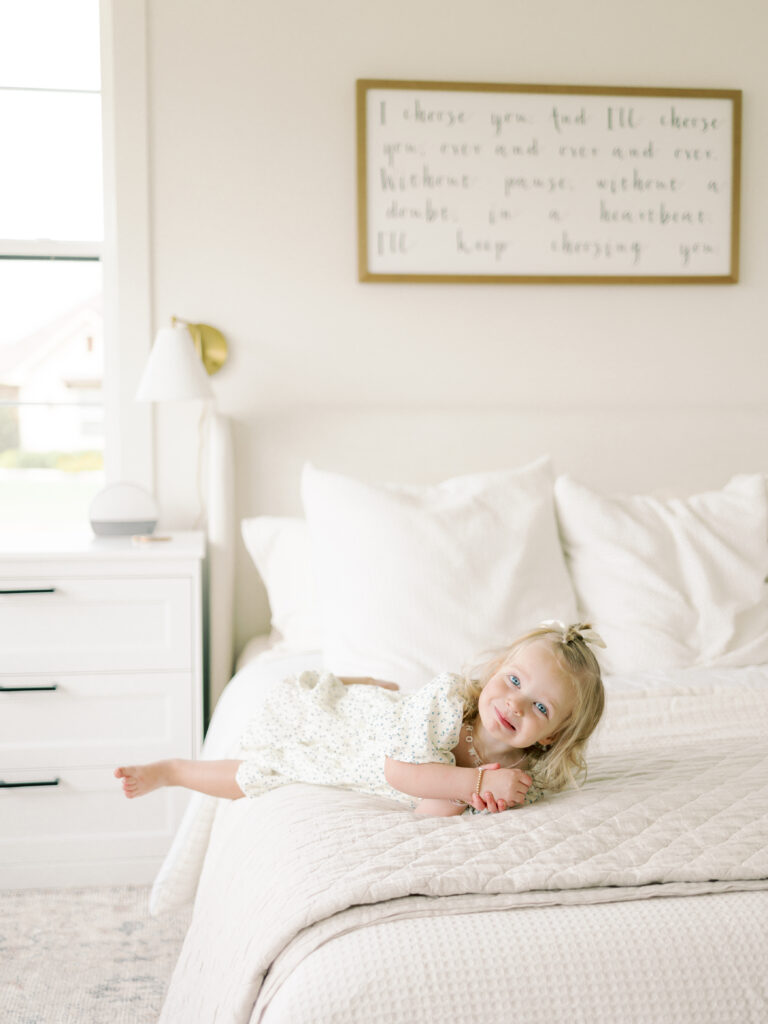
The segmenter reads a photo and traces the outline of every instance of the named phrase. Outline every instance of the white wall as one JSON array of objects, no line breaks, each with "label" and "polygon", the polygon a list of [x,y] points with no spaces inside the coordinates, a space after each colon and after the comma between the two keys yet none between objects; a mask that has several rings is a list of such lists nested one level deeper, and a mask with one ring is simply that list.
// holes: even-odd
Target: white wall
[{"label": "white wall", "polygon": [[[260,2],[256,0],[150,0],[148,11],[152,279],[156,325],[173,314],[218,325],[231,341],[231,360],[214,382],[220,408],[235,419],[239,515],[298,509],[298,467],[305,456],[331,468],[402,478],[418,476],[421,445],[440,452],[423,475],[486,468],[551,450],[559,465],[604,486],[633,486],[626,455],[640,487],[720,485],[724,469],[766,469],[765,385],[768,378],[764,293],[768,274],[768,213],[765,49],[768,12],[762,0],[553,1],[549,0],[392,0],[385,4],[351,0]],[[365,77],[466,81],[740,88],[744,94],[741,251],[741,282],[736,286],[525,286],[363,285],[356,281],[355,79]],[[193,411],[158,409],[157,466],[159,496],[166,523],[187,526],[195,516]],[[239,554],[238,641],[264,622],[263,596],[241,548]],[[474,423],[465,436],[448,411],[457,407]]]}]

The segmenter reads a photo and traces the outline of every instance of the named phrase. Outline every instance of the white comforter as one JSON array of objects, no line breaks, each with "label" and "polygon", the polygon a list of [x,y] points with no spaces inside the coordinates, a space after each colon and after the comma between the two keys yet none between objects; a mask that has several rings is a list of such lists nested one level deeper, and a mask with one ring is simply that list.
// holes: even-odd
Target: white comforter
[{"label": "white comforter", "polygon": [[[592,748],[590,780],[584,787],[505,814],[421,820],[399,806],[357,794],[306,786],[291,786],[252,800],[221,805],[206,857],[192,923],[169,990],[162,1021],[248,1022],[266,971],[283,950],[281,968],[332,936],[376,920],[534,905],[629,900],[648,896],[755,889],[768,887],[768,669],[744,669],[727,673],[683,672],[667,677],[626,680],[619,693],[610,689],[606,716]],[[174,874],[191,877],[193,860],[177,848],[162,881],[167,893]],[[194,813],[196,842],[205,831],[200,811]]]}]

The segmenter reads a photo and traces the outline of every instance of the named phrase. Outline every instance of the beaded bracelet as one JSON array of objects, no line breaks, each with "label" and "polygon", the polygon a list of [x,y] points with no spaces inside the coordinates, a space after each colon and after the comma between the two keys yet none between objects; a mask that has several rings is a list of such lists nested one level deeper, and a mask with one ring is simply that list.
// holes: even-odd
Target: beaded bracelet
[{"label": "beaded bracelet", "polygon": [[[477,767],[478,774],[474,792],[478,796],[481,789],[483,776],[485,769]],[[453,799],[449,802],[458,806],[469,806],[466,800],[458,799]]]}]

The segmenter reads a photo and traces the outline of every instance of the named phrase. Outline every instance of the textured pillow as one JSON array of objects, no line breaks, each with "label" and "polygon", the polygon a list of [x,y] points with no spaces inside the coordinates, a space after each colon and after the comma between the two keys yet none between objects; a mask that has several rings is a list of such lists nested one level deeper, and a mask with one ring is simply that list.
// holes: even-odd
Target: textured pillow
[{"label": "textured pillow", "polygon": [[768,504],[762,476],[736,476],[723,490],[677,499],[661,499],[648,496],[603,497],[564,475],[555,484],[556,503],[563,543],[582,616],[590,620],[603,635],[608,647],[600,658],[607,671],[616,672],[680,667],[690,665],[739,666],[768,662],[768,592],[764,581],[768,570]]},{"label": "textured pillow", "polygon": [[573,619],[575,602],[558,538],[554,510],[552,469],[548,458],[515,471],[463,476],[426,488],[373,485],[307,466],[303,472],[302,493],[311,536],[316,579],[322,612],[325,664],[331,671],[346,675],[371,675],[396,681],[405,689],[416,688],[443,670],[459,671],[467,661],[490,648],[506,642],[546,618]]},{"label": "textured pillow", "polygon": [[319,650],[322,643],[320,616],[313,573],[309,534],[305,520],[297,517],[260,516],[242,520],[241,531],[247,549],[266,587],[271,611],[272,625],[292,649]]}]

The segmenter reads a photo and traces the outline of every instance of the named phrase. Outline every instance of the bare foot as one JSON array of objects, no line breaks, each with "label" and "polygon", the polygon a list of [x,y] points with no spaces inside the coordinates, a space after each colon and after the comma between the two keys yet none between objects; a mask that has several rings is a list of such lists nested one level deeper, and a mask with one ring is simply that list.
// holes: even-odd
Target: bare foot
[{"label": "bare foot", "polygon": [[158,761],[146,765],[119,767],[115,769],[114,776],[122,780],[123,791],[125,795],[129,799],[147,794],[157,788],[171,784],[172,768],[173,761]]}]

